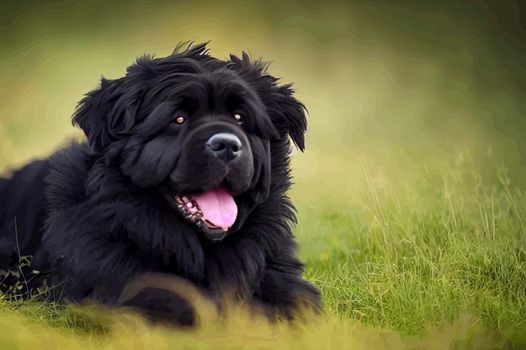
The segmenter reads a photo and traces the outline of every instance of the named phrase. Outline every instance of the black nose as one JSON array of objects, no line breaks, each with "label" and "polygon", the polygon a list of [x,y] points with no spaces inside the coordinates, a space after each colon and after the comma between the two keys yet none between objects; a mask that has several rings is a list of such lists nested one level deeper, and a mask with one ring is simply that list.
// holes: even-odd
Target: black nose
[{"label": "black nose", "polygon": [[236,135],[229,133],[217,133],[210,137],[208,141],[207,140],[208,151],[212,153],[224,162],[228,162],[240,156],[242,152],[242,145],[240,139]]}]

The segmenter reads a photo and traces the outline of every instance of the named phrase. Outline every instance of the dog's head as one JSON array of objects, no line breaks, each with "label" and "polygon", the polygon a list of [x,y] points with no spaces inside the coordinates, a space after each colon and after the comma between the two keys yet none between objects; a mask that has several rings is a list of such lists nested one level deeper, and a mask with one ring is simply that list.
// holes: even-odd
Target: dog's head
[{"label": "dog's head", "polygon": [[238,230],[252,209],[267,199],[271,186],[273,167],[271,157],[274,148],[289,147],[289,137],[303,151],[306,122],[303,105],[294,99],[289,85],[277,86],[277,79],[266,73],[266,66],[259,61],[251,62],[245,53],[241,58],[232,55],[225,61],[210,57],[204,44],[187,46],[164,58],[143,57],[128,68],[126,76],[115,80],[102,80],[100,88],[89,93],[80,103],[72,120],[85,131],[92,152],[118,165],[119,170],[137,188],[159,193],[170,206],[183,217],[196,225],[204,237],[213,240],[221,239],[228,233]]}]

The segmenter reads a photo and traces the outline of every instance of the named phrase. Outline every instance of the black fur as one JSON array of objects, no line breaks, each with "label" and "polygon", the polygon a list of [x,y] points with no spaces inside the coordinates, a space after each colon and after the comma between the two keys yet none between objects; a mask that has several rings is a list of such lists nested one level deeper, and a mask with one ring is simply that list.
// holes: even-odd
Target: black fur
[{"label": "black fur", "polygon": [[[266,66],[259,61],[251,62],[246,54],[223,61],[209,56],[205,44],[179,49],[166,58],[144,57],[128,68],[126,76],[115,80],[102,80],[100,87],[86,96],[80,103],[72,120],[86,133],[88,144],[72,144],[43,161],[34,162],[15,172],[10,179],[0,179],[0,268],[15,265],[19,255],[32,255],[34,268],[41,272],[30,284],[46,282],[54,299],[78,302],[89,298],[109,305],[132,304],[147,311],[184,309],[184,323],[194,319],[186,314],[190,307],[176,294],[170,309],[166,292],[147,287],[131,300],[122,303],[119,299],[123,289],[131,280],[153,273],[172,274],[186,279],[213,299],[227,292],[245,300],[262,305],[272,312],[291,317],[296,307],[305,302],[317,311],[321,308],[318,290],[302,278],[303,265],[295,256],[296,245],[290,228],[296,219],[293,206],[286,194],[291,182],[289,171],[289,137],[303,151],[306,125],[303,105],[294,99],[289,85],[279,86],[276,79],[266,73]],[[239,212],[236,222],[224,240],[212,242],[200,233],[198,228],[177,214],[168,199],[175,193],[206,191],[222,183],[234,193]],[[225,130],[238,135],[245,147],[244,157],[228,167],[203,153],[201,145],[210,135]],[[243,113],[243,123],[240,127],[231,116],[235,113]],[[182,126],[172,122],[180,114],[188,118]]]}]

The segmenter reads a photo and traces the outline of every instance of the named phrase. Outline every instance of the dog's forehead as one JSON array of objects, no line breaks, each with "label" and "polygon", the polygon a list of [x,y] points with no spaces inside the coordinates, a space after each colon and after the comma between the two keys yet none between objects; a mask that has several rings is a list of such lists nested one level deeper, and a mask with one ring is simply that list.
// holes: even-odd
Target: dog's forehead
[{"label": "dog's forehead", "polygon": [[221,111],[234,108],[244,103],[256,104],[260,103],[259,97],[255,90],[239,75],[235,72],[228,70],[220,70],[206,73],[173,75],[169,84],[165,84],[161,91],[158,87],[154,87],[152,93],[158,95],[164,95],[163,100],[167,100],[178,101],[182,104],[191,105],[195,112],[200,112]]}]

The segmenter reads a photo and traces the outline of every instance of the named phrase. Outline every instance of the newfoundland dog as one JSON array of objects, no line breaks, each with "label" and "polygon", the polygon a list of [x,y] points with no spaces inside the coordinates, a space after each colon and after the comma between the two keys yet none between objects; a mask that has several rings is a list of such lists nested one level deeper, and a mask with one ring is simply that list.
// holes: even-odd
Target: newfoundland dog
[{"label": "newfoundland dog", "polygon": [[277,80],[266,72],[266,63],[250,60],[246,53],[223,60],[210,56],[205,44],[178,46],[173,54],[163,58],[142,57],[129,67],[125,77],[113,80],[105,79],[79,103],[72,120],[87,135],[87,143],[73,143],[45,160],[35,161],[16,171],[8,178],[0,178],[0,268],[3,274],[2,287],[9,288],[9,271],[23,272],[22,267],[30,266],[31,273],[11,274],[24,281],[19,287],[30,293],[44,285],[50,298],[70,302],[93,300],[112,306],[130,306],[150,315],[192,325],[196,320],[191,300],[178,291],[177,284],[190,285],[216,305],[227,294],[264,310],[269,315],[292,318],[299,306],[319,310],[321,306],[319,290],[302,278],[303,265],[295,255],[296,244],[290,227],[295,221],[295,210],[286,193],[291,184],[289,161],[291,141],[303,151],[306,126],[304,106],[294,98],[290,85],[278,85]]}]

